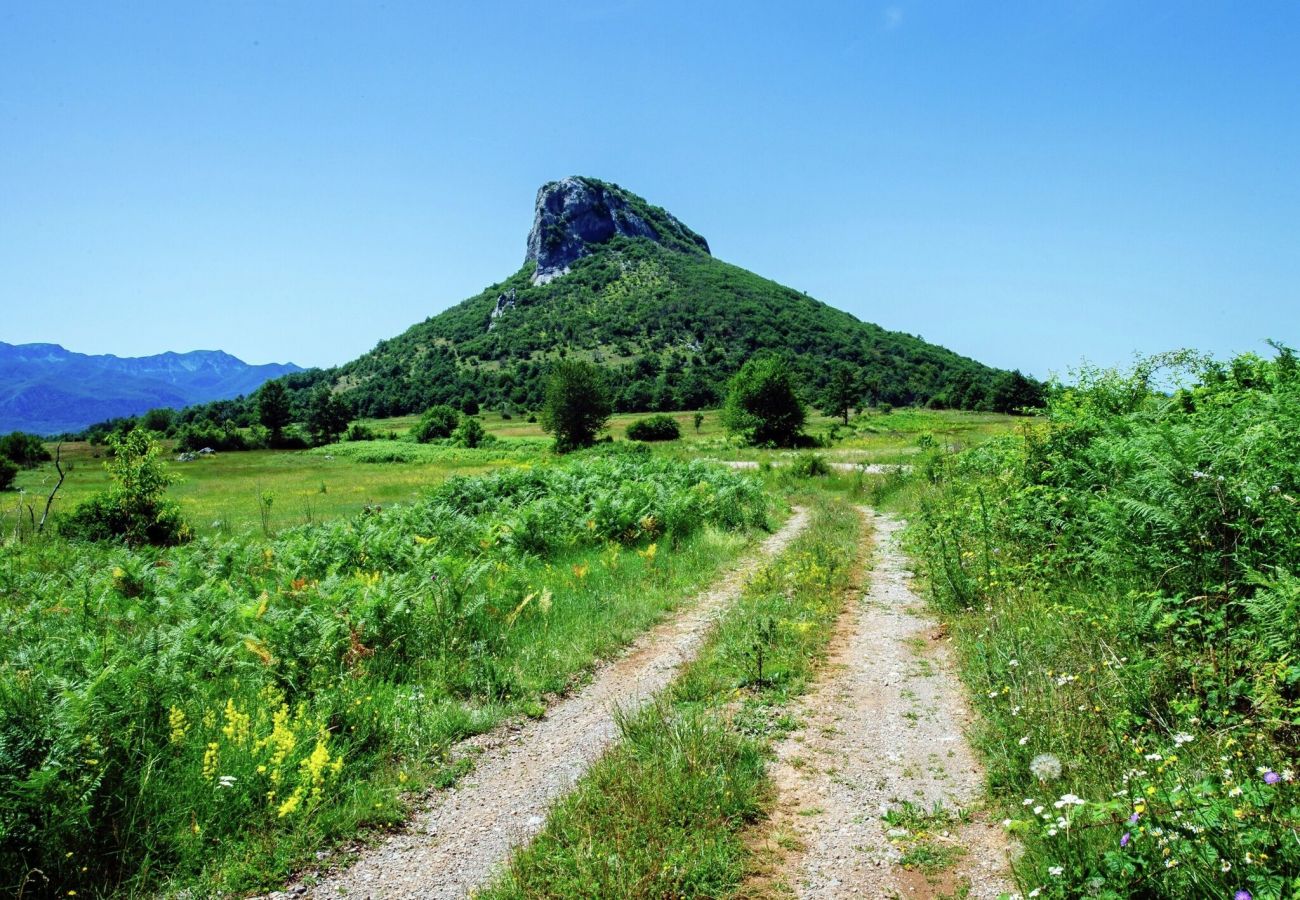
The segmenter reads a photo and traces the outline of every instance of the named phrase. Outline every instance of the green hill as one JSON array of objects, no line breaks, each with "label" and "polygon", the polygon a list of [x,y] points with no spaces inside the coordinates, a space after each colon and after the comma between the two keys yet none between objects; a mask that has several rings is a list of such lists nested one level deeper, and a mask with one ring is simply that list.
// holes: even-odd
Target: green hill
[{"label": "green hill", "polygon": [[[361,415],[382,416],[418,411],[433,403],[471,399],[488,406],[536,407],[547,362],[569,354],[591,359],[616,371],[618,409],[631,411],[704,407],[718,402],[726,381],[751,355],[766,351],[785,353],[815,396],[830,375],[829,360],[839,360],[859,371],[864,401],[1005,410],[1021,404],[1033,386],[1011,373],[1002,372],[908,334],[887,331],[794,290],[712,257],[703,239],[662,210],[615,185],[576,177],[542,187],[538,197],[538,221],[529,240],[530,258],[511,277],[377,345],[372,351],[332,372],[332,379]],[[573,184],[598,196],[563,214],[546,217],[547,202]],[[573,240],[593,218],[602,219],[607,211],[613,226],[594,229],[601,241]],[[576,258],[547,259],[543,247],[582,244]],[[651,229],[618,227],[624,207],[636,223]]]},{"label": "green hill", "polygon": [[[1009,411],[1038,403],[1042,387],[1018,374],[995,369],[909,334],[888,331],[711,255],[706,240],[666,211],[614,184],[573,176],[540,188],[524,266],[507,279],[379,344],[361,357],[337,368],[299,372],[281,379],[300,418],[310,392],[323,382],[348,401],[355,415],[378,418],[419,412],[436,403],[514,410],[538,408],[547,367],[557,358],[578,355],[611,369],[620,412],[704,408],[720,403],[728,379],[755,353],[782,353],[815,404],[838,366],[853,371],[862,404],[927,405],[945,408]],[[177,424],[205,420],[249,425],[254,417],[253,404],[245,399],[186,409],[177,418]]]}]

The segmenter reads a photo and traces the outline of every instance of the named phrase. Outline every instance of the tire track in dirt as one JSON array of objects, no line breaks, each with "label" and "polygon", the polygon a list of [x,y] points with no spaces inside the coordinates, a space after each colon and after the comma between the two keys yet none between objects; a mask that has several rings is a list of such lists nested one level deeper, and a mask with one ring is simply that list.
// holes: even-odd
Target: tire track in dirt
[{"label": "tire track in dirt", "polygon": [[[955,814],[979,803],[984,775],[962,732],[972,717],[962,687],[952,669],[941,625],[925,616],[920,599],[910,590],[908,561],[898,543],[899,519],[864,510],[875,531],[876,549],[868,594],[841,615],[825,671],[797,709],[804,727],[778,745],[771,773],[779,793],[762,852],[771,866],[751,886],[756,896],[791,891],[799,897],[939,898],[950,895],[985,900],[1016,893],[1008,873],[1008,845],[1003,829],[975,815],[961,822]],[[946,813],[921,825],[928,834],[918,842],[915,824],[886,822],[885,812],[916,816],[932,813],[937,803]],[[917,864],[904,866],[904,853],[910,849]]]},{"label": "tire track in dirt", "polygon": [[489,747],[458,786],[431,793],[405,831],[387,837],[380,845],[362,851],[352,866],[326,873],[313,885],[307,878],[270,898],[311,897],[329,900],[460,898],[485,885],[506,861],[512,848],[527,843],[540,828],[553,801],[570,790],[576,781],[618,736],[612,711],[640,707],[668,685],[682,665],[694,657],[717,616],[738,597],[748,576],[805,530],[810,513],[799,507],[782,528],[680,613],[641,636],[618,659],[597,669],[592,683],[552,707],[543,719],[496,731],[479,745]]}]

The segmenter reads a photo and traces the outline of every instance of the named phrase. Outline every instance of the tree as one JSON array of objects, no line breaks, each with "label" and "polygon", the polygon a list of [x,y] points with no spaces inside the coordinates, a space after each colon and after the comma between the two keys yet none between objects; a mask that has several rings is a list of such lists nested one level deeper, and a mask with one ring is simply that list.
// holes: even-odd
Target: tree
[{"label": "tree", "polygon": [[445,404],[437,404],[426,410],[417,424],[413,427],[412,433],[418,442],[425,443],[449,437],[457,427],[460,419],[460,414],[450,406]]},{"label": "tree", "polygon": [[338,397],[325,385],[319,385],[313,393],[309,402],[306,425],[314,445],[320,446],[334,442],[346,429],[352,415],[347,403]]},{"label": "tree", "polygon": [[741,436],[746,443],[753,445],[793,446],[799,441],[806,414],[804,406],[795,388],[788,365],[779,357],[767,356],[749,360],[731,380],[727,397],[722,410],[722,422],[729,432]]},{"label": "tree", "polygon": [[562,453],[594,444],[596,434],[605,427],[612,412],[611,395],[604,370],[594,364],[579,360],[564,359],[554,364],[546,383],[541,419],[544,430],[555,435],[555,450]]},{"label": "tree", "polygon": [[40,438],[35,435],[14,431],[0,438],[0,458],[7,458],[20,468],[34,468],[42,462],[50,460],[51,457]]},{"label": "tree", "polygon": [[275,446],[281,443],[283,430],[292,420],[289,398],[284,386],[279,380],[265,382],[258,391],[257,398],[258,421],[270,432],[270,443]]},{"label": "tree", "polygon": [[147,429],[137,428],[124,435],[111,434],[107,439],[112,455],[105,465],[112,483],[108,491],[96,495],[80,504],[59,530],[71,537],[89,540],[121,539],[131,546],[147,544],[172,545],[188,541],[192,532],[181,516],[178,504],[163,495],[173,480],[159,460],[160,448]]},{"label": "tree", "polygon": [[844,425],[848,426],[850,413],[855,404],[859,402],[861,395],[858,376],[847,364],[839,363],[833,369],[825,394],[823,402],[825,410],[834,415],[842,417]]},{"label": "tree", "polygon": [[696,411],[693,416],[693,422],[695,430],[698,434],[700,431],[705,417],[703,413]]},{"label": "tree", "polygon": [[18,465],[5,456],[0,456],[0,491],[6,491],[12,488],[19,469]]}]

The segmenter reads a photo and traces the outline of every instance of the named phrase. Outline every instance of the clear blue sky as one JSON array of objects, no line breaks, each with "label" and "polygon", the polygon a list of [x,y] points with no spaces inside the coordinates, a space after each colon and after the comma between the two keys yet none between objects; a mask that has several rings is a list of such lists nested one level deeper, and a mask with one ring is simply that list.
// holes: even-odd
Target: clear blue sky
[{"label": "clear blue sky", "polygon": [[252,362],[342,363],[519,268],[538,185],[571,173],[615,181],[666,207],[708,238],[715,254],[884,326],[914,333],[995,365],[1046,375],[1079,362],[1126,363],[1133,353],[1192,346],[1218,353],[1264,349],[1263,338],[1300,341],[1300,3],[1106,2],[667,3],[131,2],[40,3],[0,3],[0,341],[55,341],[77,351],[134,354],[219,347]]}]

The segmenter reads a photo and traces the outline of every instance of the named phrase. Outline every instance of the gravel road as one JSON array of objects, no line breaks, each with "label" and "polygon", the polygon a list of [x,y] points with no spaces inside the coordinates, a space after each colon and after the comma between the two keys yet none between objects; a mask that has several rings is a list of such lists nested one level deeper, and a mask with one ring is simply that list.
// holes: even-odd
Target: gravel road
[{"label": "gravel road", "polygon": [[639,707],[668,685],[681,666],[696,654],[708,630],[722,610],[737,598],[747,577],[767,559],[783,550],[808,524],[808,511],[796,508],[794,515],[752,554],[675,617],[642,635],[622,656],[598,669],[589,685],[553,706],[542,719],[501,729],[477,743],[487,748],[472,771],[457,787],[431,793],[407,829],[362,852],[351,866],[325,872],[313,884],[309,878],[269,896],[273,899],[304,896],[331,900],[461,898],[487,883],[515,846],[526,843],[542,825],[553,801],[566,792],[618,735],[611,711]]},{"label": "gravel road", "polygon": [[933,826],[935,846],[954,849],[955,865],[925,874],[898,865],[907,833],[884,822],[883,813],[909,801],[928,813],[937,804],[950,811],[972,808],[981,794],[982,772],[962,733],[971,715],[951,666],[941,627],[923,613],[921,602],[909,587],[908,563],[897,541],[902,523],[893,517],[867,512],[875,531],[876,556],[867,596],[842,615],[827,666],[814,689],[803,698],[799,714],[805,726],[780,744],[772,773],[780,793],[769,840],[777,869],[764,880],[783,881],[802,898],[863,897],[871,898],[960,896],[990,900],[1015,891],[1007,873],[1007,843],[1000,827],[979,821]]}]

